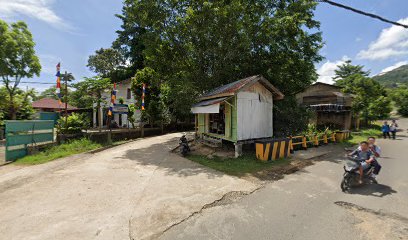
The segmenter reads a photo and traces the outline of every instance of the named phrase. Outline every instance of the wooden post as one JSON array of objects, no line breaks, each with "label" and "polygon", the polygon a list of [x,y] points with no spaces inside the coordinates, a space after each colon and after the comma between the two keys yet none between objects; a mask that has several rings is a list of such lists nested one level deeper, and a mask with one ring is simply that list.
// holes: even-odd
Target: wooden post
[{"label": "wooden post", "polygon": [[303,136],[302,141],[302,145],[303,149],[305,149],[306,151],[307,147],[307,140],[306,136]]},{"label": "wooden post", "polygon": [[328,140],[327,135],[326,133],[323,137],[323,140],[324,144],[328,144]]},{"label": "wooden post", "polygon": [[317,135],[314,135],[314,146],[317,147],[319,146],[319,140]]},{"label": "wooden post", "polygon": [[293,140],[292,136],[289,137],[290,140],[289,141],[290,153],[294,154],[292,153],[294,153]]}]

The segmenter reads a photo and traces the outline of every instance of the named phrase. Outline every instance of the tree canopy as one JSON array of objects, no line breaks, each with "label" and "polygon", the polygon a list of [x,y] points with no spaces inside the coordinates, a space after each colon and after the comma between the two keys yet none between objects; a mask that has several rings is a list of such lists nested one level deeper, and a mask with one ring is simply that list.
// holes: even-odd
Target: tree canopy
[{"label": "tree canopy", "polygon": [[315,1],[306,0],[292,1],[273,0],[275,1],[254,0],[246,1],[230,0],[226,1],[184,0],[179,1],[125,0],[120,18],[123,23],[113,46],[124,51],[125,55],[136,71],[145,67],[153,69],[156,75],[156,80],[166,84],[168,108],[173,115],[183,115],[189,112],[190,105],[198,95],[215,87],[253,75],[262,74],[283,92],[288,95],[301,91],[317,79],[314,64],[322,59],[318,52],[323,45],[318,21],[314,20]]},{"label": "tree canopy", "polygon": [[392,89],[390,92],[391,98],[395,103],[395,107],[396,105],[399,114],[405,117],[408,117],[408,87],[403,85],[404,86],[398,87],[400,88]]},{"label": "tree canopy", "polygon": [[363,70],[364,66],[360,65],[353,65],[351,60],[344,61],[346,62],[342,64],[337,66],[338,67],[335,71],[335,75],[333,79],[334,80],[335,80],[337,85],[341,86],[343,82],[341,81],[344,79],[352,75],[357,74],[367,77],[370,73],[370,71]]},{"label": "tree canopy", "polygon": [[353,104],[353,111],[361,115],[367,125],[369,121],[383,119],[389,117],[391,110],[390,100],[387,96],[385,88],[376,81],[369,77],[369,71],[363,70],[364,66],[358,65],[352,65],[351,61],[347,61],[343,64],[338,66],[338,68],[335,72],[336,76],[332,79],[336,80],[336,85],[342,87],[343,91],[354,95]]},{"label": "tree canopy", "polygon": [[124,57],[122,53],[116,49],[110,48],[106,49],[102,48],[97,50],[94,55],[89,56],[88,61],[87,67],[92,71],[96,73],[100,76],[106,78],[115,78],[116,75],[125,68],[125,61]]},{"label": "tree canopy", "polygon": [[22,78],[30,78],[35,75],[39,76],[41,69],[39,58],[36,55],[34,48],[35,44],[32,35],[27,26],[24,22],[20,21],[14,23],[8,24],[0,19],[0,76],[9,96],[9,109],[8,113],[10,119],[16,119],[18,108],[14,98],[17,93],[20,82]]}]

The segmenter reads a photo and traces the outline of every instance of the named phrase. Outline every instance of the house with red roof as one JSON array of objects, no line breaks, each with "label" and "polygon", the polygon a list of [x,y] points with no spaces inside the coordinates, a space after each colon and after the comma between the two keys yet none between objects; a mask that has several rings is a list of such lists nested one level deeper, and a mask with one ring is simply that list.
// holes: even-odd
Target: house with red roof
[{"label": "house with red roof", "polygon": [[[32,104],[33,108],[39,112],[58,112],[65,111],[65,103],[61,103],[60,105],[59,101],[51,98],[45,98],[35,101],[33,101]],[[79,110],[79,109],[75,107],[68,104],[67,107],[67,111],[70,112]]]}]

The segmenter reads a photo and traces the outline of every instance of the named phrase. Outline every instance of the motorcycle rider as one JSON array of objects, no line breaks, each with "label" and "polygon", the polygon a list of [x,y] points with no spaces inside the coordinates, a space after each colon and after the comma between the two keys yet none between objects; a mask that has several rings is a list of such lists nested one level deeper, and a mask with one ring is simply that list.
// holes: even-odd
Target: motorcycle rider
[{"label": "motorcycle rider", "polygon": [[381,149],[379,146],[375,145],[376,139],[376,138],[372,136],[370,137],[369,137],[367,141],[368,141],[370,150],[373,154],[375,158],[374,157],[374,161],[370,164],[373,166],[374,166],[374,170],[372,176],[374,178],[378,175],[382,167],[379,163],[377,159],[378,158],[381,156]]},{"label": "motorcycle rider", "polygon": [[351,153],[348,155],[351,157],[356,157],[359,162],[360,162],[359,169],[360,178],[359,179],[359,183],[361,184],[363,183],[362,178],[363,180],[363,170],[367,169],[373,161],[375,161],[374,155],[370,149],[369,147],[369,143],[366,141],[362,141],[359,147]]},{"label": "motorcycle rider", "polygon": [[[374,156],[374,160],[371,164],[374,168],[373,175],[372,173],[371,177],[376,178],[376,177],[379,173],[382,167],[379,163],[377,159],[378,158],[380,157],[381,153],[381,149],[379,146],[375,145],[376,139],[374,136],[370,136],[369,138],[368,136],[367,143],[368,141],[370,151],[372,152]],[[359,149],[361,149],[360,146]]]}]

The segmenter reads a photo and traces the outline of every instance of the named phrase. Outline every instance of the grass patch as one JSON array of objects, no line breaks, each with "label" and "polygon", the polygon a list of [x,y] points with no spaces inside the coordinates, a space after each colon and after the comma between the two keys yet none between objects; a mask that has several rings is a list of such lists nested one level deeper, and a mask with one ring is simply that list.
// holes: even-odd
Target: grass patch
[{"label": "grass patch", "polygon": [[223,158],[216,156],[210,159],[205,156],[201,155],[188,155],[187,158],[192,161],[199,163],[203,165],[225,173],[231,175],[242,176],[248,173],[254,173],[262,170],[271,169],[276,166],[290,164],[290,160],[286,159],[280,159],[273,161],[264,162],[257,159],[254,153],[247,153],[242,156],[238,158]]},{"label": "grass patch", "polygon": [[59,158],[68,156],[88,151],[102,147],[102,145],[97,143],[93,142],[86,138],[84,138],[77,140],[73,140],[67,143],[51,147],[43,151],[33,155],[26,156],[22,158],[15,161],[15,164],[33,165],[45,163]]},{"label": "grass patch", "polygon": [[381,136],[382,134],[381,130],[378,128],[370,128],[366,129],[362,129],[360,132],[352,134],[351,138],[344,142],[343,143],[344,145],[349,146],[353,146],[358,144],[362,141],[366,141],[368,137],[372,136],[377,137]]}]

